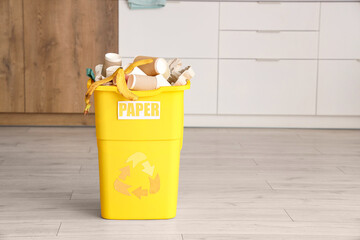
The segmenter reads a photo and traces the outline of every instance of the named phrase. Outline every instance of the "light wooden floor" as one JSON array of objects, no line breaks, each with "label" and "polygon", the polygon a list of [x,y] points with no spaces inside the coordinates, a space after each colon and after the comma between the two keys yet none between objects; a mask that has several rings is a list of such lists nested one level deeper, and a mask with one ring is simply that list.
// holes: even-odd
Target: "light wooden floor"
[{"label": "light wooden floor", "polygon": [[0,127],[0,239],[67,239],[108,240],[112,239],[131,240],[226,240],[230,239],[265,240],[281,239],[285,240],[360,240],[360,131],[350,130],[291,130],[269,129],[185,129],[184,143],[181,159],[178,216],[173,220],[123,221],[104,220],[100,216],[96,141],[94,128],[54,128]]}]

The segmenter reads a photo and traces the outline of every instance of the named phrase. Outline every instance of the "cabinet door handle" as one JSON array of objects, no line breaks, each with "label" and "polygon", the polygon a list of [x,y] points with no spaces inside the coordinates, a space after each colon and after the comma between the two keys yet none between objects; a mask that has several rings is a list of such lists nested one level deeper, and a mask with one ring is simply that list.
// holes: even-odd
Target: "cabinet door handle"
[{"label": "cabinet door handle", "polygon": [[256,30],[257,33],[281,33],[281,31],[279,30]]},{"label": "cabinet door handle", "polygon": [[255,59],[255,61],[262,62],[276,62],[281,61],[279,59],[271,58],[259,58]]},{"label": "cabinet door handle", "polygon": [[360,62],[360,59],[356,59],[357,62]]},{"label": "cabinet door handle", "polygon": [[278,1],[259,1],[256,3],[261,4],[275,4],[279,5],[282,3]]}]

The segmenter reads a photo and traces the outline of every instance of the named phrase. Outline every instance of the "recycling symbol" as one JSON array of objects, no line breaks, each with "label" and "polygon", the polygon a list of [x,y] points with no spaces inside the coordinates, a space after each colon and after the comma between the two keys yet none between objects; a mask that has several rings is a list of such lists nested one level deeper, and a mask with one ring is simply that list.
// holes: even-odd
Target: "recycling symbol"
[{"label": "recycling symbol", "polygon": [[[128,165],[119,169],[121,173],[118,176],[114,182],[114,189],[118,192],[124,195],[130,196],[134,195],[140,200],[144,197],[148,196],[151,194],[156,194],[160,189],[160,178],[158,173],[153,178],[155,166],[151,165],[149,161],[144,161],[148,158],[144,153],[136,152],[129,157],[126,162]],[[140,171],[139,168],[134,169],[141,161],[143,167],[140,173],[145,174],[148,178],[148,182],[141,186],[133,186],[126,183],[127,178],[131,176],[132,172]],[[135,190],[129,190],[133,188]]]}]

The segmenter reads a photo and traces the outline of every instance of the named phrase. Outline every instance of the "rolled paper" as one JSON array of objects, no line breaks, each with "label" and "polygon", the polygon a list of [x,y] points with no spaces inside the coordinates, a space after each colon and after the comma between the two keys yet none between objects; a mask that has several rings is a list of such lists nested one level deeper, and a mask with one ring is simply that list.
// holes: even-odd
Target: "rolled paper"
[{"label": "rolled paper", "polygon": [[161,75],[167,80],[169,78],[170,74],[170,69],[168,68],[166,72],[163,74]]},{"label": "rolled paper", "polygon": [[151,63],[139,66],[139,67],[146,75],[151,76],[155,76],[161,74],[161,75],[164,74],[166,75],[169,70],[169,68],[168,64],[166,60],[162,58],[151,57],[145,56],[138,56],[134,58],[134,62],[145,59],[151,59],[155,60]]},{"label": "rolled paper", "polygon": [[127,83],[127,85],[130,90],[139,91],[153,90],[157,88],[157,81],[156,77],[139,75],[129,75]]},{"label": "rolled paper", "polygon": [[[129,74],[125,74],[125,78],[127,82],[129,77],[130,74],[134,75],[141,75],[146,76],[146,75],[142,70],[137,67],[135,67],[132,72],[129,73]],[[128,64],[127,67],[125,69],[129,66]]]},{"label": "rolled paper", "polygon": [[153,90],[165,86],[171,86],[167,81],[162,75],[153,76],[133,75],[133,74],[128,76],[127,85],[130,90],[139,91]]},{"label": "rolled paper", "polygon": [[106,76],[106,69],[112,66],[121,66],[122,64],[122,60],[119,54],[115,53],[108,53],[104,55],[106,56],[105,57],[104,64],[102,70],[102,76]]}]

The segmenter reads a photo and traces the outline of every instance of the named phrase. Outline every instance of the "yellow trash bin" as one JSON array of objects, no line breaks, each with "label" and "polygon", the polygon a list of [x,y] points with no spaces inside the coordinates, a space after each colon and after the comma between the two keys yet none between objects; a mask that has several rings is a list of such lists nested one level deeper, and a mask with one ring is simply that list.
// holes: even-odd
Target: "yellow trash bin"
[{"label": "yellow trash bin", "polygon": [[184,90],[191,88],[189,80],[186,86],[180,86],[162,87],[156,90],[146,91],[133,91],[140,98],[136,101],[129,101],[119,94],[116,86],[99,86],[95,91],[95,107],[96,129],[99,163],[101,213],[102,217],[108,219],[166,219],[175,217],[176,213],[178,186],[180,151],[182,147],[183,135],[183,102]]}]

